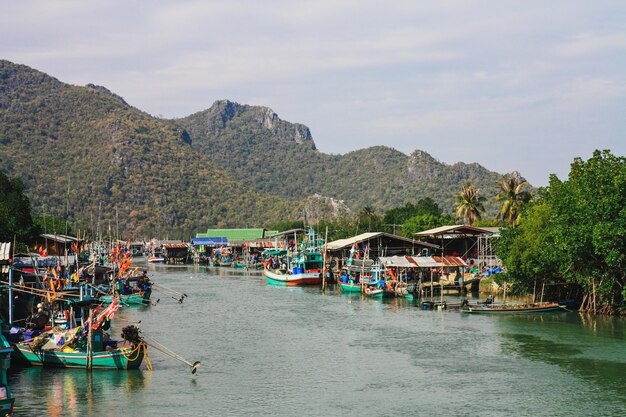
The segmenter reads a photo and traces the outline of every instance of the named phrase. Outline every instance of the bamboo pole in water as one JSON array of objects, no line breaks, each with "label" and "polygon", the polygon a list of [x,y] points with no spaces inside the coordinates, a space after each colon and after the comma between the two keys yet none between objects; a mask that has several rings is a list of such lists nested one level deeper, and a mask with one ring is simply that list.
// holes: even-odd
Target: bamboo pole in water
[{"label": "bamboo pole in water", "polygon": [[327,254],[326,245],[328,238],[328,226],[326,226],[325,237],[323,245],[323,258],[322,279],[322,290],[324,294],[326,287],[326,262]]},{"label": "bamboo pole in water", "polygon": [[88,331],[87,350],[87,354],[86,367],[88,371],[92,371],[93,349],[92,341],[93,333],[93,308],[90,307],[89,314],[89,327]]}]

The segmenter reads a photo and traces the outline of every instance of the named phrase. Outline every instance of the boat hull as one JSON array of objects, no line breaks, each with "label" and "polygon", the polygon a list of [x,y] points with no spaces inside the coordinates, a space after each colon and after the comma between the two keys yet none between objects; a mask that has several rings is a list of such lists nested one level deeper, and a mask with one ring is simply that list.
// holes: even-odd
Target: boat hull
[{"label": "boat hull", "polygon": [[[33,366],[55,367],[68,368],[86,368],[87,360],[87,354],[83,352],[68,353],[53,351],[31,350],[28,346],[20,345],[16,345],[14,351],[19,358]],[[116,369],[121,370],[134,369],[138,369],[142,362],[144,357],[144,347],[137,347],[129,345],[112,351],[94,352],[92,359],[92,367],[95,369]]]},{"label": "boat hull", "polygon": [[[135,293],[126,295],[119,295],[119,302],[123,305],[143,305],[150,304],[150,300],[151,292],[144,292],[143,294],[139,293]],[[100,301],[106,304],[109,304],[113,301],[114,297],[110,295],[100,297]]]},{"label": "boat hull", "polygon": [[354,284],[340,283],[340,287],[343,292],[352,293],[360,293],[362,292],[362,288],[360,284]]},{"label": "boat hull", "polygon": [[295,274],[279,274],[265,269],[263,273],[269,284],[293,286],[308,285],[322,285],[322,279],[319,272],[307,272]]},{"label": "boat hull", "polygon": [[15,399],[13,398],[8,398],[0,400],[0,415],[8,415],[12,412],[13,406]]},{"label": "boat hull", "polygon": [[527,307],[488,306],[470,306],[461,308],[461,312],[476,314],[516,314],[539,313],[555,311],[561,309],[561,308],[557,303],[550,303],[546,304]]}]

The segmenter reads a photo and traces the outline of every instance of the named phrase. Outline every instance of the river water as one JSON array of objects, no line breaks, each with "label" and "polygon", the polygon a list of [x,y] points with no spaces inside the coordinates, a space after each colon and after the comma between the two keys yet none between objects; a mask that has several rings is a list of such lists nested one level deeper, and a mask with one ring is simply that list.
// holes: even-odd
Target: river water
[{"label": "river water", "polygon": [[29,368],[9,375],[16,401],[15,415],[20,416],[417,416],[449,415],[458,416],[626,416],[626,321],[609,318],[592,319],[566,312],[518,316],[473,316],[456,312],[422,311],[416,302],[404,300],[375,300],[356,295],[348,296],[332,289],[322,294],[320,289],[268,286],[260,274],[193,267],[151,266],[150,277],[156,282],[189,295],[183,305],[154,291],[156,305],[127,309],[117,314],[115,336],[126,323],[140,321],[143,333],[171,348],[189,360],[203,362],[195,377],[185,365],[152,349],[151,354],[154,371],[94,371]]}]

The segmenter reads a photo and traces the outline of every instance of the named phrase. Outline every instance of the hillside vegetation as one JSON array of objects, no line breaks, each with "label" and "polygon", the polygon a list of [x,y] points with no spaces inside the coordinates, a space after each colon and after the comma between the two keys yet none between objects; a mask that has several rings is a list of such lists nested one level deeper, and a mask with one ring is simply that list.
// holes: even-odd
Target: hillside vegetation
[{"label": "hillside vegetation", "polygon": [[[100,85],[72,86],[31,68],[0,60],[0,167],[8,176],[20,178],[36,212],[69,219],[78,228],[105,231],[119,227],[127,238],[155,236],[186,237],[208,227],[234,227],[261,226],[303,217],[304,207],[320,216],[345,216],[349,209],[355,213],[366,205],[379,212],[430,196],[447,213],[453,213],[454,196],[466,181],[472,181],[491,202],[497,191],[496,183],[501,176],[476,164],[442,164],[423,151],[416,151],[409,156],[387,146],[377,146],[340,155],[331,155],[318,152],[308,127],[283,121],[270,108],[242,105],[225,100],[215,102],[210,108],[181,119],[165,120],[154,117],[129,105],[120,97]],[[495,202],[486,206],[491,215],[495,214]]]},{"label": "hillside vegetation", "polygon": [[243,105],[224,100],[215,102],[210,109],[174,121],[180,128],[189,132],[193,147],[206,155],[216,164],[259,191],[291,198],[302,198],[316,193],[344,201],[353,211],[365,206],[372,206],[379,210],[385,210],[427,197],[433,198],[447,212],[453,212],[454,196],[465,182],[471,181],[488,198],[487,210],[494,216],[496,208],[493,199],[497,192],[497,182],[502,176],[477,164],[466,164],[461,162],[451,165],[442,164],[425,152],[417,150],[409,156],[390,147],[376,146],[340,155],[329,155],[317,151],[308,128],[300,124],[292,124],[282,120],[269,108]]},{"label": "hillside vegetation", "polygon": [[299,203],[261,194],[250,189],[217,167],[203,154],[193,149],[185,132],[170,122],[157,119],[130,106],[104,88],[92,86],[82,87],[68,85],[33,69],[0,60],[0,165],[8,174],[22,178],[34,207],[41,211],[65,217],[69,200],[69,217],[85,227],[98,228],[98,218],[101,231],[120,224],[126,236],[187,235],[208,225],[223,226],[244,226],[279,220],[293,214]]}]

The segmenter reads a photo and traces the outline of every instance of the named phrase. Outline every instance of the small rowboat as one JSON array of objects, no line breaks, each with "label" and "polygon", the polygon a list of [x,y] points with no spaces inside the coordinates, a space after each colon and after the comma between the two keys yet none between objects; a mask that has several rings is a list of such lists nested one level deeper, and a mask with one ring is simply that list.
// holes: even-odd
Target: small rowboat
[{"label": "small rowboat", "polygon": [[463,306],[460,310],[461,312],[477,314],[511,314],[534,313],[540,313],[554,311],[561,309],[561,306],[557,303],[530,303],[532,304],[510,305],[491,305]]}]

